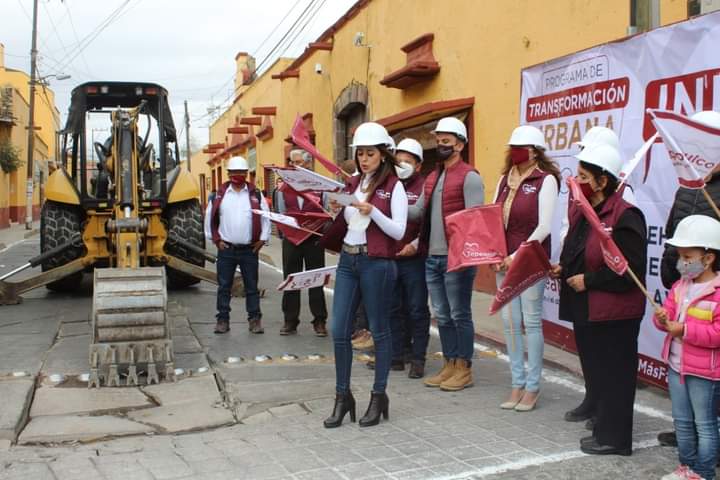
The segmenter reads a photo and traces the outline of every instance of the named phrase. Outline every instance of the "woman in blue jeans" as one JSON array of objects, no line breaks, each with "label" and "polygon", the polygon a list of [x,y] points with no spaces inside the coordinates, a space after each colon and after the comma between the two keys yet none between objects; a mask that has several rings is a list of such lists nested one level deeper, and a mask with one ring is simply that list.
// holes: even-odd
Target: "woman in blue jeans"
[{"label": "woman in blue jeans", "polygon": [[[540,130],[531,126],[520,126],[514,130],[508,143],[509,149],[506,156],[505,166],[496,191],[495,202],[502,206],[508,251],[510,255],[496,268],[498,286],[502,283],[506,271],[512,263],[514,253],[523,242],[536,240],[542,244],[549,256],[550,246],[550,230],[557,197],[560,173],[556,165],[545,156],[544,136]],[[504,409],[526,412],[534,409],[539,397],[543,359],[542,306],[545,282],[540,282],[526,290],[502,309],[502,314],[507,350],[510,358],[512,388],[509,398],[499,406]],[[527,337],[528,367],[526,371],[522,334],[523,326]]]},{"label": "woman in blue jeans", "polygon": [[[336,398],[332,415],[324,421],[325,428],[334,428],[341,425],[345,415],[349,412],[352,421],[356,421],[355,400],[349,388],[353,356],[351,338],[356,311],[362,301],[373,338],[376,358],[375,377],[369,405],[365,414],[358,423],[361,427],[377,425],[381,416],[388,420],[389,401],[385,392],[392,354],[390,327],[390,313],[393,301],[397,271],[394,259],[398,249],[398,242],[403,236],[406,228],[408,201],[405,190],[395,173],[395,159],[389,151],[390,138],[385,128],[376,123],[366,122],[357,128],[353,138],[354,157],[360,175],[351,178],[344,192],[354,197],[352,203],[341,211],[323,238],[322,244],[328,249],[341,252],[336,274],[331,330],[334,343],[336,375]],[[331,201],[331,208],[337,212],[341,205]]]}]

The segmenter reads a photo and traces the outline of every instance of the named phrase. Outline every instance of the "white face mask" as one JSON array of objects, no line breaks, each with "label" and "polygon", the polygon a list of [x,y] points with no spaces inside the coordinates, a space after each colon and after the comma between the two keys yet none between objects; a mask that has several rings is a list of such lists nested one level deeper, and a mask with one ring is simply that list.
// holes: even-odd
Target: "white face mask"
[{"label": "white face mask", "polygon": [[413,166],[406,162],[401,162],[400,164],[395,166],[395,168],[397,175],[400,179],[406,179],[412,176],[415,170]]}]

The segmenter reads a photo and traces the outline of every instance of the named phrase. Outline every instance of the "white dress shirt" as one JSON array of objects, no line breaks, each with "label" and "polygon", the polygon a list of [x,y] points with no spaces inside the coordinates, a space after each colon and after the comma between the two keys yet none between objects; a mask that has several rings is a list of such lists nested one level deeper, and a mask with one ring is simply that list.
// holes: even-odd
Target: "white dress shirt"
[{"label": "white dress shirt", "polygon": [[[252,244],[252,216],[250,199],[247,184],[240,191],[236,191],[232,186],[228,187],[220,205],[220,214],[219,233],[221,240],[227,243],[246,245]],[[269,239],[271,227],[271,221],[266,217],[261,217],[261,225],[260,240],[267,242]],[[263,211],[270,211],[267,203],[261,192],[257,191],[260,193],[260,206]]]},{"label": "white dress shirt", "polygon": [[[396,240],[401,240],[405,233],[407,223],[408,207],[408,199],[402,182],[398,181],[395,185],[391,195],[391,217],[389,218],[377,208],[373,208],[370,214],[370,219],[387,235]],[[356,230],[348,229],[344,242],[349,245],[363,245],[367,244],[366,230]],[[366,202],[367,194],[362,192],[362,187],[367,188],[370,181],[371,177],[366,176],[354,192],[354,196],[361,202]],[[347,206],[344,211],[344,217],[347,223],[355,215],[360,215],[359,211],[355,207]]]}]

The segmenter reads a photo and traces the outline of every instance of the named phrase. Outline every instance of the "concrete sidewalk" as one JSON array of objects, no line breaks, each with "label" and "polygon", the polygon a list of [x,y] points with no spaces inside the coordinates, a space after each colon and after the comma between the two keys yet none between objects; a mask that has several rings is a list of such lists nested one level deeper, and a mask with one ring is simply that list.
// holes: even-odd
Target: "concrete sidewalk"
[{"label": "concrete sidewalk", "polygon": [[[500,314],[491,316],[487,313],[492,302],[492,296],[479,292],[473,292],[472,309],[475,327],[476,339],[492,345],[502,351],[506,352],[505,340],[503,333],[503,323]],[[578,355],[547,344],[546,343],[544,353],[545,362],[553,367],[567,371],[581,377],[581,370]],[[282,241],[273,236],[269,245],[261,250],[261,261],[282,271]],[[336,265],[339,258],[337,254],[325,253],[326,265]]]},{"label": "concrete sidewalk", "polygon": [[16,223],[18,224],[11,224],[11,227],[0,229],[0,251],[4,250],[10,246],[39,233],[40,225],[40,221],[35,221],[31,230],[27,230],[24,224]]}]

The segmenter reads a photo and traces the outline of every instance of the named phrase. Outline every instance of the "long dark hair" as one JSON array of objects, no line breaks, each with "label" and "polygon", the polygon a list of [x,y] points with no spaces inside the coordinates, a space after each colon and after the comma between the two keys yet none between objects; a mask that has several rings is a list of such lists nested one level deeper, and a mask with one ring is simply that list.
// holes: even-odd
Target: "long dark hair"
[{"label": "long dark hair", "polygon": [[[379,151],[382,159],[378,168],[373,176],[367,191],[367,199],[370,200],[378,186],[383,184],[389,176],[396,176],[395,166],[397,165],[397,161],[394,155],[383,145],[377,145],[376,147]],[[359,162],[357,158],[357,153],[355,153],[355,161],[358,172],[362,172]],[[360,183],[365,175],[365,174],[361,173]]]},{"label": "long dark hair", "polygon": [[603,195],[607,198],[616,192],[619,182],[614,176],[602,168],[598,166],[581,161],[580,160],[579,165],[590,173],[598,184],[600,183],[600,177],[606,176],[607,180],[607,184],[603,191]]},{"label": "long dark hair", "polygon": [[[556,178],[559,186],[561,182],[561,174],[557,165],[554,161],[547,157],[544,150],[532,147],[537,165],[539,169],[552,175]],[[502,171],[502,175],[508,175],[513,165],[511,158],[511,150],[509,147],[506,152],[505,160],[505,164]]]}]

